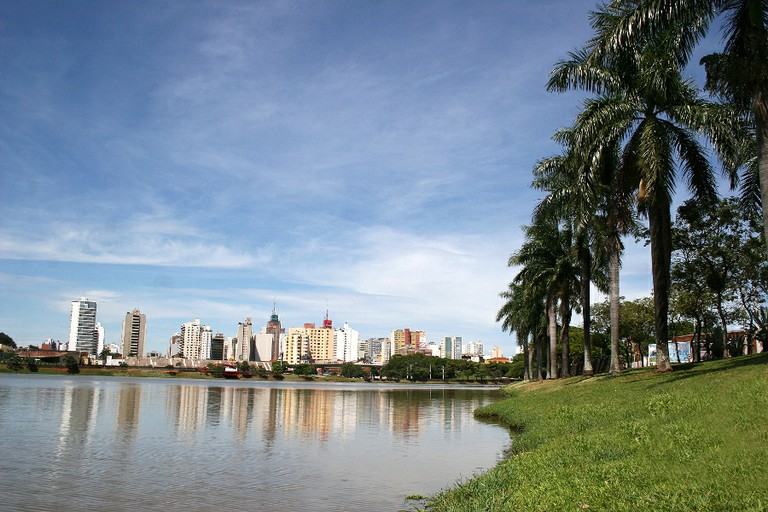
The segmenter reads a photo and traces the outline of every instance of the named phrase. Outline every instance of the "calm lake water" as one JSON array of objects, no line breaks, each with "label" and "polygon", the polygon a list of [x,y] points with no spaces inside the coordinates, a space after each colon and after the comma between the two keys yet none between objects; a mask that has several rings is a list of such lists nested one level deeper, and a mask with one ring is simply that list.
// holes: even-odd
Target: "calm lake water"
[{"label": "calm lake water", "polygon": [[500,426],[483,423],[473,418],[474,409],[500,398],[500,391],[487,388],[369,384],[326,384],[265,381],[212,381],[115,377],[0,375],[0,430],[3,440],[0,450],[0,509],[12,511],[200,511],[394,511],[411,508],[405,498],[409,494],[432,494],[496,465],[510,441],[509,432]]}]

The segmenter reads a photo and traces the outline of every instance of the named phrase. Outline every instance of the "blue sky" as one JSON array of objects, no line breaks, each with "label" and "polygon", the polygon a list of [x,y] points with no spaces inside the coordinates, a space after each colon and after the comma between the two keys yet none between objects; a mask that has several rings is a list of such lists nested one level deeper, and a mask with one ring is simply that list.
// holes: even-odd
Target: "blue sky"
[{"label": "blue sky", "polygon": [[[335,326],[347,322],[365,338],[387,336],[395,328],[425,329],[431,342],[451,334],[514,352],[515,341],[494,322],[502,292],[515,273],[505,263],[521,242],[521,225],[528,223],[538,195],[528,187],[536,160],[560,151],[550,138],[556,129],[570,124],[579,107],[579,93],[547,94],[545,84],[553,64],[589,38],[588,11],[596,6],[594,0],[488,1],[249,1],[83,2],[57,1],[5,2],[0,19],[0,329],[23,345],[68,337],[69,301],[85,296],[96,301],[108,343],[118,343],[123,314],[136,307],[148,316],[148,349],[164,351],[182,322],[198,319],[231,337],[245,316],[262,328],[275,304],[285,326],[321,321],[327,308]],[[633,298],[651,293],[650,263],[646,248],[632,247],[625,256],[621,294]]]}]

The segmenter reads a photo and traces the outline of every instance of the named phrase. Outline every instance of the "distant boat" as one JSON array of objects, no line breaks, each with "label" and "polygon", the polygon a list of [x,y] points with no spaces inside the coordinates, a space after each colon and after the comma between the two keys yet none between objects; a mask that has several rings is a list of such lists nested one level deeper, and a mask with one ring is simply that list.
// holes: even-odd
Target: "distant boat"
[{"label": "distant boat", "polygon": [[224,378],[234,379],[238,379],[241,377],[241,373],[239,369],[232,367],[228,366],[224,368],[223,375]]}]

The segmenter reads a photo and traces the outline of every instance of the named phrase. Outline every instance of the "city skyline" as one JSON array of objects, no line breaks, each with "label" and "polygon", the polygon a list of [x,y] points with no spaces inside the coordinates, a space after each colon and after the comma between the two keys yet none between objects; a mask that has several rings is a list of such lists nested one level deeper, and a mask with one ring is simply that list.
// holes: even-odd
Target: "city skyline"
[{"label": "city skyline", "polygon": [[[181,323],[199,317],[218,331],[250,317],[267,319],[275,301],[286,326],[319,321],[329,308],[338,326],[348,322],[365,338],[386,336],[396,325],[419,327],[436,339],[457,335],[514,353],[516,342],[495,320],[503,292],[516,273],[506,263],[523,239],[521,229],[541,195],[529,187],[535,162],[561,151],[551,135],[573,121],[583,94],[548,94],[545,83],[553,66],[590,37],[589,11],[597,5],[593,0],[521,2],[255,2],[238,1],[62,3],[47,0],[9,3],[3,11],[0,69],[0,180],[0,329],[24,345],[68,337],[69,301],[83,295],[97,302],[108,343],[117,343],[124,313],[136,308],[147,315],[146,350],[162,350]],[[651,294],[649,249],[628,239],[622,267],[621,294],[630,299]],[[714,32],[691,59],[693,63],[717,46],[719,34]],[[690,75],[703,84],[703,69],[692,64]]]},{"label": "city skyline", "polygon": [[[313,322],[304,322],[302,327],[287,325],[282,329],[275,303],[269,319],[259,329],[250,316],[237,324],[235,335],[228,335],[226,331],[207,325],[199,318],[181,323],[178,331],[168,334],[166,346],[155,349],[146,349],[145,333],[146,329],[146,315],[138,309],[126,312],[121,329],[119,343],[109,340],[96,314],[97,303],[85,297],[71,301],[70,335],[69,350],[76,350],[70,345],[75,343],[79,350],[87,350],[72,340],[73,332],[84,331],[90,344],[99,336],[98,350],[91,355],[98,356],[102,349],[110,346],[119,347],[119,353],[123,356],[145,357],[150,352],[166,354],[170,357],[184,351],[186,357],[197,359],[248,361],[267,361],[284,360],[290,364],[302,363],[300,355],[304,352],[300,349],[294,354],[286,352],[279,358],[280,348],[293,352],[290,346],[292,332],[312,330],[333,332],[327,354],[309,359],[304,362],[356,361],[361,345],[376,339],[391,343],[390,353],[384,360],[406,348],[421,349],[440,348],[440,357],[459,359],[468,350],[467,355],[479,356],[490,355],[482,353],[483,341],[478,339],[469,340],[466,345],[462,343],[463,336],[445,336],[438,339],[430,339],[425,331],[399,328],[392,330],[389,338],[370,336],[364,337],[347,322],[341,327],[334,327],[327,310],[321,328]],[[217,336],[223,336],[222,341],[231,340],[232,351],[223,348],[222,357],[212,357],[213,343]],[[83,307],[87,308],[87,321],[84,327],[81,319]],[[53,341],[64,345],[68,342],[49,337],[45,342]],[[450,349],[443,355],[444,343],[450,343]],[[124,351],[127,343],[132,349],[131,354]],[[285,335],[287,327],[289,335],[280,340],[280,334]],[[479,354],[474,350],[475,345],[480,347]],[[187,354],[191,345],[194,351]],[[501,348],[495,344],[492,350]],[[266,359],[260,354],[269,354]]]}]

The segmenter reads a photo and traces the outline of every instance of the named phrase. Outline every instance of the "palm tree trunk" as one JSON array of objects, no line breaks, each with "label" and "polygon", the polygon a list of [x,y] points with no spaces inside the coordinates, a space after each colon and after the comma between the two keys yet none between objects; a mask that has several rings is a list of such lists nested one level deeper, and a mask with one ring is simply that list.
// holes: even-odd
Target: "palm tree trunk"
[{"label": "palm tree trunk", "polygon": [[721,324],[722,332],[723,358],[727,358],[731,355],[729,351],[728,342],[727,320],[726,319],[724,310],[722,305],[723,301],[722,294],[718,293],[717,296],[717,305],[716,307]]},{"label": "palm tree trunk", "polygon": [[649,205],[648,213],[651,245],[651,251],[654,303],[654,322],[656,338],[657,356],[657,371],[664,372],[672,370],[668,349],[668,320],[671,255],[671,224],[670,205],[665,202]]},{"label": "palm tree trunk", "polygon": [[[531,380],[531,362],[528,358],[528,334],[523,341],[523,381],[527,382]],[[519,337],[519,331],[518,334]]]},{"label": "palm tree trunk", "polygon": [[580,260],[581,264],[580,275],[580,281],[583,324],[584,348],[584,365],[583,374],[587,376],[592,376],[594,372],[592,364],[591,347],[591,325],[590,296],[591,292],[590,288],[591,278],[591,251],[582,244],[580,246]]},{"label": "palm tree trunk", "polygon": [[560,314],[562,322],[561,340],[562,360],[561,377],[564,378],[570,377],[569,344],[569,327],[571,318],[570,297],[568,293],[564,293],[560,305]]},{"label": "palm tree trunk", "polygon": [[548,379],[557,379],[557,316],[556,299],[553,297],[549,299],[547,308],[548,318],[549,350],[549,366]]},{"label": "palm tree trunk", "polygon": [[523,379],[527,382],[531,380],[531,363],[529,346],[527,334],[523,343],[524,361],[524,374]]},{"label": "palm tree trunk", "polygon": [[757,146],[757,159],[764,226],[764,234],[766,242],[768,242],[768,90],[762,88],[757,90],[753,98],[753,110],[755,119]]},{"label": "palm tree trunk", "polygon": [[611,342],[610,373],[615,376],[619,375],[621,371],[619,360],[619,303],[620,299],[619,290],[619,247],[615,240],[612,236],[609,242],[609,280],[610,334]]},{"label": "palm tree trunk", "polygon": [[543,379],[542,369],[543,347],[543,340],[541,336],[536,336],[536,348],[537,370],[537,381],[542,383]]}]

